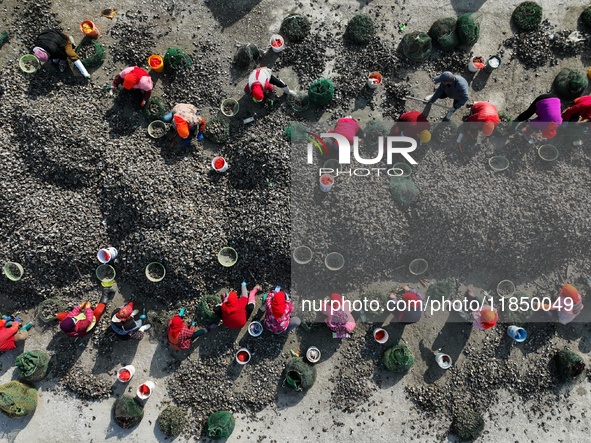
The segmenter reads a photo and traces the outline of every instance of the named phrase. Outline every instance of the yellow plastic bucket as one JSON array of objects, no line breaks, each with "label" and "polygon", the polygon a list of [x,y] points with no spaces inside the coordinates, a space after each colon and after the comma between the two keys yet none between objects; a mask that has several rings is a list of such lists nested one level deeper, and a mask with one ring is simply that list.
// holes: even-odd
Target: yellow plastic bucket
[{"label": "yellow plastic bucket", "polygon": [[163,72],[164,68],[164,63],[163,59],[160,55],[154,54],[148,58],[148,65],[150,69],[157,73],[159,73]]}]

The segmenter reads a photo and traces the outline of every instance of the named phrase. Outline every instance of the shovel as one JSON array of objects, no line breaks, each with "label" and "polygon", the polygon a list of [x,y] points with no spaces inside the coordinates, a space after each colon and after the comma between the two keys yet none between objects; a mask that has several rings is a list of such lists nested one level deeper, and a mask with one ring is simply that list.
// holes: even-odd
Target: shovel
[{"label": "shovel", "polygon": [[442,105],[435,103],[431,103],[428,101],[420,98],[409,96],[408,96],[403,99],[405,100],[413,100],[427,104],[429,104],[437,106],[445,109],[449,111],[451,108],[447,107],[449,106]]}]

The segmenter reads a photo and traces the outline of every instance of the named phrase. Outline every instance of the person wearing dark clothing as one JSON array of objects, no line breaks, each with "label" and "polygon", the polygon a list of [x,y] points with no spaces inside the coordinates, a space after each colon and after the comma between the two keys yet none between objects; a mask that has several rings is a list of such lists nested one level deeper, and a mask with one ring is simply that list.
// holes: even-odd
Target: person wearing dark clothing
[{"label": "person wearing dark clothing", "polygon": [[439,99],[449,98],[453,99],[453,109],[446,114],[444,121],[449,121],[454,112],[461,108],[469,99],[469,86],[466,80],[462,77],[454,74],[448,71],[446,71],[434,78],[434,83],[441,83],[434,94],[427,99],[429,103],[423,112],[423,114],[427,117],[430,110],[430,105]]},{"label": "person wearing dark clothing", "polygon": [[59,31],[47,29],[38,36],[33,49],[33,53],[40,62],[44,63],[51,59],[54,64],[58,65],[59,69],[63,72],[67,65],[67,61],[69,58],[84,77],[90,78],[90,75],[80,60],[73,47],[73,42],[69,36]]}]

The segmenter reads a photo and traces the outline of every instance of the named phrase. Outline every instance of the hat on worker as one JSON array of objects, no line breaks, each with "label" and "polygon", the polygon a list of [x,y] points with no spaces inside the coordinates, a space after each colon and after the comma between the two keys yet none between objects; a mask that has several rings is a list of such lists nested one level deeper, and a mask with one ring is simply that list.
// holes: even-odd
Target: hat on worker
[{"label": "hat on worker", "polygon": [[261,84],[259,83],[254,83],[251,87],[251,91],[253,99],[256,102],[261,102],[264,98],[264,92]]},{"label": "hat on worker", "polygon": [[133,72],[128,72],[125,77],[123,83],[123,87],[128,90],[132,89],[138,82],[139,81],[139,77]]},{"label": "hat on worker", "polygon": [[423,130],[418,133],[418,137],[421,143],[428,143],[431,139],[431,133],[430,131],[425,129],[426,130]]},{"label": "hat on worker", "polygon": [[48,62],[49,58],[49,54],[43,49],[39,47],[34,47],[33,49],[33,53],[36,58],[42,63]]},{"label": "hat on worker", "polygon": [[493,122],[492,122],[489,121],[484,123],[482,132],[483,132],[484,135],[489,136],[492,134],[495,128],[495,126]]},{"label": "hat on worker", "polygon": [[576,302],[580,300],[579,292],[578,291],[574,286],[569,284],[564,284],[561,289],[561,293],[566,297],[573,299]]},{"label": "hat on worker", "polygon": [[543,130],[541,134],[543,138],[550,139],[555,137],[556,135],[558,125],[554,122],[550,122]]},{"label": "hat on worker", "polygon": [[75,320],[71,317],[67,317],[61,321],[60,324],[60,329],[64,332],[69,332],[73,330],[75,326]]},{"label": "hat on worker", "polygon": [[434,82],[438,83],[443,82],[450,82],[454,80],[455,78],[454,74],[448,71],[446,71],[434,78]]},{"label": "hat on worker", "polygon": [[179,136],[184,139],[188,138],[189,134],[189,127],[187,123],[182,117],[175,115],[174,118],[174,124],[176,128],[176,130]]}]

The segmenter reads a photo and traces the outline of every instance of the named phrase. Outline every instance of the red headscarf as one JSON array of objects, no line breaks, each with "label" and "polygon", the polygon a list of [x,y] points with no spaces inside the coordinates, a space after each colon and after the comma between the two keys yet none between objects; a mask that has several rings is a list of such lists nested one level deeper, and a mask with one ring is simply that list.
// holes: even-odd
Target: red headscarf
[{"label": "red headscarf", "polygon": [[173,337],[179,336],[178,335],[185,325],[181,317],[177,315],[172,318],[172,319],[169,326],[169,334]]},{"label": "red headscarf", "polygon": [[271,309],[272,313],[275,318],[280,318],[284,314],[287,305],[286,300],[286,296],[284,291],[278,291],[274,296],[271,301]]},{"label": "red headscarf", "polygon": [[131,316],[133,311],[133,302],[129,302],[128,304],[124,306],[117,312],[116,317],[121,320],[125,320]]},{"label": "red headscarf", "polygon": [[224,303],[224,310],[227,315],[231,315],[232,314],[236,311],[238,310],[238,296],[236,292],[235,291],[231,291],[228,295],[227,299]]},{"label": "red headscarf", "polygon": [[263,88],[260,82],[256,82],[258,83],[254,83],[251,87],[251,92],[254,99],[258,102],[262,101],[264,98],[264,93]]}]

